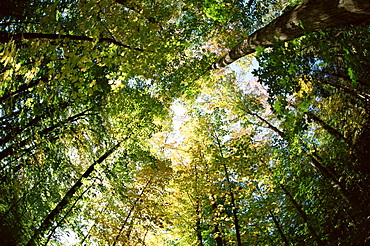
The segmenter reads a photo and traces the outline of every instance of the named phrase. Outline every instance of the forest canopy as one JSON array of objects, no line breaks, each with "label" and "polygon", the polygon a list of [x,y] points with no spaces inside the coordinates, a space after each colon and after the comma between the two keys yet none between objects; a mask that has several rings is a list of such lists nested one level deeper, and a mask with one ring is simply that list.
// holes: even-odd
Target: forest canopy
[{"label": "forest canopy", "polygon": [[13,0],[0,2],[0,245],[195,245],[199,246],[256,245],[365,245],[370,242],[370,84],[369,80],[370,4],[367,0],[248,0]]}]

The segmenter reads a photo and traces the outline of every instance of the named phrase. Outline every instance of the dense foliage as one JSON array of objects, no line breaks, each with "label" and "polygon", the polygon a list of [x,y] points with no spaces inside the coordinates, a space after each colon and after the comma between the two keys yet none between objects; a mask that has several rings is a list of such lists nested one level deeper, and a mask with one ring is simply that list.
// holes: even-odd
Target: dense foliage
[{"label": "dense foliage", "polygon": [[209,66],[242,39],[268,23],[298,1],[164,0],[135,1],[131,0],[12,0],[0,4],[0,245],[238,245],[364,245],[370,236],[370,166],[370,98],[369,67],[370,28],[365,24],[322,30],[285,43],[276,42],[272,48],[257,48],[256,58],[259,64],[253,71],[255,79],[245,75],[254,57],[249,56],[222,70],[209,71]]}]

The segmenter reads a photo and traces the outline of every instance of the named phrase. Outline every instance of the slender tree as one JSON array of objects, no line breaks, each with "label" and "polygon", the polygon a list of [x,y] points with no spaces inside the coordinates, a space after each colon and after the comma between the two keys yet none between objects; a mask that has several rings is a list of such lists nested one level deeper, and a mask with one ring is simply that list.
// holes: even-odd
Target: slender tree
[{"label": "slender tree", "polygon": [[115,151],[121,146],[121,142],[119,142],[105,153],[98,159],[87,168],[87,169],[75,183],[67,192],[62,199],[48,215],[44,220],[40,226],[34,233],[26,245],[37,245],[40,236],[42,236],[52,225],[56,217],[60,215],[60,214],[69,204],[73,198],[73,197],[78,190],[83,184],[83,180],[88,178],[94,172],[95,166],[100,164],[104,161]]}]

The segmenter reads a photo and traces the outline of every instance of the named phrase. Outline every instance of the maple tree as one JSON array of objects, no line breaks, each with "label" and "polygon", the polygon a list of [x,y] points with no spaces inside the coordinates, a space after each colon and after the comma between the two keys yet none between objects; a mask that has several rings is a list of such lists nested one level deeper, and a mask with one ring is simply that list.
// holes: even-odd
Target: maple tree
[{"label": "maple tree", "polygon": [[[304,1],[158,0],[135,1],[131,0],[14,0],[0,3],[0,237],[3,245],[200,245],[363,245],[369,241],[370,170],[368,166],[370,126],[369,53],[369,4],[364,0],[323,1],[311,0]],[[249,79],[244,75],[251,65],[255,56],[259,65],[254,70],[255,79]],[[183,114],[172,113],[175,107],[181,107]]]}]

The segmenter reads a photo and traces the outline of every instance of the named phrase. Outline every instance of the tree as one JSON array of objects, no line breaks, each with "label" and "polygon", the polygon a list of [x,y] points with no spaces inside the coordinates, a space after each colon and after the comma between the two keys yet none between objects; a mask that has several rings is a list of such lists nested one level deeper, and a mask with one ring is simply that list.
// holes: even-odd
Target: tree
[{"label": "tree", "polygon": [[360,25],[369,21],[370,7],[367,1],[363,0],[355,0],[357,1],[348,0],[339,2],[312,0],[302,2],[274,20],[269,24],[253,33],[234,47],[222,58],[218,62],[211,65],[210,69],[215,69],[226,66],[240,58],[256,51],[258,47],[269,47],[273,46],[274,42],[284,42],[292,40],[311,32],[322,30],[323,28],[338,27],[345,25]]}]

